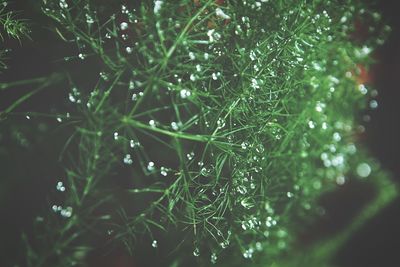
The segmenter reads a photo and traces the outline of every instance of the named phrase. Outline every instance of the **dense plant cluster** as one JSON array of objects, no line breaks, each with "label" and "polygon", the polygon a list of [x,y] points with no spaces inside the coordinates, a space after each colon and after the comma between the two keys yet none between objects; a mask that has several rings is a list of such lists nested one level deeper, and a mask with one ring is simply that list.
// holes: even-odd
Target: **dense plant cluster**
[{"label": "dense plant cluster", "polygon": [[[0,3],[0,41],[4,40],[5,36],[13,38],[18,39],[29,36],[29,29],[25,20],[21,19],[17,17],[17,12],[7,10],[7,6],[8,4],[6,0],[1,0]],[[6,63],[4,62],[6,57],[7,49],[1,48],[0,51],[0,72],[7,67]]]},{"label": "dense plant cluster", "polygon": [[[315,204],[321,194],[345,183],[349,177],[368,177],[374,170],[374,164],[364,156],[355,143],[357,133],[364,129],[354,122],[358,111],[367,107],[377,108],[376,91],[370,89],[359,79],[361,69],[370,63],[369,53],[384,40],[382,36],[361,43],[354,36],[356,21],[360,21],[372,32],[381,32],[378,14],[369,12],[357,1],[288,0],[284,1],[255,0],[237,1],[128,1],[44,0],[42,10],[51,19],[60,38],[76,48],[76,54],[61,55],[67,68],[83,70],[86,78],[82,80],[82,73],[59,74],[56,78],[70,84],[65,106],[58,109],[57,121],[72,131],[61,154],[66,176],[55,182],[56,193],[51,197],[50,216],[38,217],[36,239],[27,238],[28,266],[81,266],[89,252],[101,242],[107,246],[123,243],[134,255],[138,245],[156,249],[178,247],[173,256],[176,266],[201,258],[198,263],[206,266],[215,263],[228,265],[255,262],[262,254],[268,263],[289,252],[302,225],[323,211]],[[143,236],[150,237],[151,241],[142,243]],[[27,112],[27,120],[35,116]]]}]

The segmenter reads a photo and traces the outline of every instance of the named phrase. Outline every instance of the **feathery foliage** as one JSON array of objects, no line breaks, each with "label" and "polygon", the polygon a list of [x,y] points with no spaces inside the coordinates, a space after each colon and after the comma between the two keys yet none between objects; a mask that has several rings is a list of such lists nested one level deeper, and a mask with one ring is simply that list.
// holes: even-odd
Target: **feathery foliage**
[{"label": "feathery foliage", "polygon": [[[57,120],[71,131],[60,158],[65,170],[65,177],[56,183],[57,193],[52,198],[52,213],[36,221],[37,233],[35,239],[25,238],[28,249],[27,266],[84,266],[86,256],[101,242],[107,247],[122,243],[135,257],[145,235],[153,241],[144,245],[162,250],[166,265],[189,266],[198,256],[197,264],[204,266],[218,262],[218,266],[238,266],[244,263],[271,265],[279,261],[292,250],[299,231],[321,212],[316,200],[324,193],[333,190],[351,177],[366,177],[379,172],[377,166],[357,145],[355,136],[360,129],[356,121],[358,110],[376,106],[375,100],[367,101],[376,93],[358,81],[360,66],[370,64],[369,52],[383,41],[387,27],[379,27],[379,15],[371,12],[357,1],[290,0],[286,1],[188,1],[135,1],[45,0],[42,11],[55,22],[53,28],[63,41],[76,45],[79,51],[76,55],[61,55],[70,66],[83,69],[88,78],[83,81],[78,74],[67,74],[71,89],[68,96],[67,115],[58,115]],[[360,44],[352,36],[356,19],[378,26],[370,29],[380,36]],[[24,22],[2,24],[11,37],[24,36],[27,32]],[[14,15],[3,15],[11,20]]]},{"label": "feathery foliage", "polygon": [[[0,41],[3,41],[6,35],[11,38],[17,39],[19,40],[23,37],[29,37],[29,33],[30,31],[26,21],[17,17],[17,12],[7,10],[8,1],[2,0],[0,2]],[[7,49],[1,48],[0,51],[0,71],[7,68],[5,61],[6,57]]]}]

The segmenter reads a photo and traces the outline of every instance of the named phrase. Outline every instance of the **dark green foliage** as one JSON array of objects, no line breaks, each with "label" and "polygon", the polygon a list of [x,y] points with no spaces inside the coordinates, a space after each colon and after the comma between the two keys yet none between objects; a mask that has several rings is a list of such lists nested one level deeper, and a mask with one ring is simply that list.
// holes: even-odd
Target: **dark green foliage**
[{"label": "dark green foliage", "polygon": [[[137,259],[142,248],[159,248],[163,265],[188,266],[199,255],[198,265],[209,266],[211,262],[229,266],[261,263],[270,266],[290,256],[298,233],[321,212],[316,202],[321,194],[334,189],[351,177],[368,176],[379,169],[355,144],[358,129],[355,118],[358,111],[365,108],[370,91],[357,81],[360,64],[367,66],[371,50],[384,40],[381,36],[361,44],[351,38],[356,19],[378,26],[379,18],[356,1],[236,1],[219,5],[212,1],[163,1],[158,11],[153,1],[143,1],[132,4],[101,1],[60,1],[46,0],[42,12],[54,20],[53,30],[67,43],[77,43],[78,55],[61,55],[71,69],[88,65],[96,68],[84,69],[88,78],[83,81],[74,74],[67,74],[64,80],[70,83],[68,114],[58,116],[58,120],[72,132],[60,156],[66,175],[57,185],[57,192],[51,212],[37,222],[37,235],[33,241],[26,238],[28,246],[27,266],[83,266],[89,252],[99,247],[123,244]],[[27,28],[14,26],[8,33],[12,36],[25,35]],[[374,31],[386,33],[386,27]]]}]

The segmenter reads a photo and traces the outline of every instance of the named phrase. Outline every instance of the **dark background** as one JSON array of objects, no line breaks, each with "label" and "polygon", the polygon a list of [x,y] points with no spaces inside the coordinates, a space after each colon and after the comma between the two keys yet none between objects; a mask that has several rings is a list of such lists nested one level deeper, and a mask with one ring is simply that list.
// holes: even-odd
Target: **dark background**
[{"label": "dark background", "polygon": [[[400,1],[392,0],[374,1],[378,2],[374,7],[383,14],[384,20],[392,27],[392,31],[386,43],[375,53],[379,63],[373,68],[374,83],[379,92],[378,101],[379,105],[378,109],[370,113],[371,121],[366,124],[366,143],[372,153],[381,163],[383,167],[391,172],[396,183],[400,183],[400,88]],[[400,266],[400,198],[397,199],[383,210],[354,235],[350,241],[340,252],[336,261],[343,267],[373,266],[392,267]]]},{"label": "dark background", "polygon": [[[20,229],[28,229],[35,215],[40,213],[40,207],[49,204],[43,196],[50,190],[54,190],[54,176],[62,174],[62,169],[57,160],[51,156],[56,155],[63,143],[46,144],[49,136],[67,134],[55,126],[57,121],[49,120],[48,129],[44,129],[41,137],[37,140],[35,145],[26,150],[16,146],[5,154],[0,153],[0,165],[1,169],[0,190],[0,267],[7,262],[3,255],[8,255],[10,259],[18,256]],[[400,184],[400,140],[400,92],[400,4],[395,0],[384,0],[374,5],[377,11],[383,14],[384,21],[392,27],[392,31],[386,43],[377,51],[375,56],[379,62],[373,69],[374,85],[379,91],[378,101],[379,109],[366,113],[371,116],[371,121],[364,124],[366,128],[366,134],[364,142],[383,167],[391,172],[396,183]],[[335,260],[340,267],[400,267],[400,198],[397,199],[361,228],[339,252]],[[24,41],[22,46],[14,42],[7,44],[15,47],[10,64],[15,68],[3,74],[8,80],[15,80],[43,76],[55,71],[62,71],[62,65],[56,62],[60,48],[68,54],[74,55],[78,53],[74,46],[59,41],[58,37],[45,30],[38,30],[36,31],[32,39],[47,43],[47,47],[38,47],[34,41]],[[46,90],[38,97],[34,97],[26,107],[29,111],[30,105],[36,109],[50,110],[60,105],[65,101],[67,89],[62,87],[57,90]],[[24,10],[24,15],[38,14],[39,10],[31,10],[35,1],[21,1],[14,1],[17,9]],[[354,197],[363,198],[363,194],[357,194],[356,190],[363,191],[358,186],[345,190],[342,194],[344,200],[351,201]],[[14,99],[6,99],[0,95],[0,107],[9,104]],[[5,136],[0,142],[11,142]],[[35,162],[30,161],[36,155],[40,155]],[[337,217],[347,217],[345,213],[340,213]],[[43,17],[41,23],[46,25],[46,18]],[[11,182],[4,182],[13,178]],[[24,179],[28,176],[33,179]],[[10,194],[9,190],[15,191]],[[53,176],[49,178],[50,172]],[[22,177],[18,179],[13,177]]]}]

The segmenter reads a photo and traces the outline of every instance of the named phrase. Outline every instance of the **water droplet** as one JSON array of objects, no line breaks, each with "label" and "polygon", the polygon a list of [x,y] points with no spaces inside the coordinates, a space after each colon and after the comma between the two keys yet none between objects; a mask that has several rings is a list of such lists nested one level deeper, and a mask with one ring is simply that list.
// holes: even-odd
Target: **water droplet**
[{"label": "water droplet", "polygon": [[[65,0],[60,0],[59,5],[62,9],[67,9],[68,7],[68,5]],[[4,3],[6,3],[5,1]]]},{"label": "water droplet", "polygon": [[74,87],[73,89],[72,87],[72,92],[69,93],[69,100],[73,103],[81,103],[81,101],[82,100],[78,99],[80,95],[80,93],[76,87]]},{"label": "water droplet", "polygon": [[192,160],[194,157],[195,153],[193,152],[191,152],[186,155],[188,160]]},{"label": "water droplet", "polygon": [[378,102],[375,100],[371,100],[369,104],[370,108],[372,109],[376,109],[378,106]]},{"label": "water droplet", "polygon": [[341,139],[341,135],[337,132],[336,131],[333,135],[333,140],[337,142],[339,142]]},{"label": "water droplet", "polygon": [[371,93],[371,97],[375,97],[378,96],[378,91],[376,90],[372,90]]},{"label": "water droplet", "polygon": [[251,249],[247,249],[249,250],[245,250],[243,253],[243,257],[247,259],[252,258],[253,252],[253,250]]},{"label": "water droplet", "polygon": [[127,30],[128,28],[128,23],[126,22],[122,22],[120,25],[120,29],[123,31]]},{"label": "water droplet", "polygon": [[361,93],[361,94],[366,95],[368,91],[368,90],[365,86],[364,84],[360,84],[358,87],[358,88]]},{"label": "water droplet", "polygon": [[250,54],[250,58],[252,61],[256,60],[257,56],[256,58],[256,55],[254,51],[251,51]]},{"label": "water droplet", "polygon": [[371,173],[372,170],[371,169],[370,165],[369,165],[366,163],[360,163],[357,167],[356,171],[359,176],[363,178],[364,178],[368,177]]},{"label": "water droplet", "polygon": [[134,81],[130,80],[129,84],[129,88],[128,86],[129,90],[131,90],[135,89],[135,85]]},{"label": "water droplet", "polygon": [[230,18],[230,16],[225,13],[224,12],[221,8],[216,8],[215,12],[217,17],[220,17],[218,18],[229,20]]},{"label": "water droplet", "polygon": [[160,174],[163,176],[167,176],[168,175],[167,170],[167,168],[163,167],[161,167],[160,170]]},{"label": "water droplet", "polygon": [[344,176],[342,175],[340,175],[336,177],[336,183],[339,185],[343,185],[345,182],[346,181]]},{"label": "water droplet", "polygon": [[356,148],[355,144],[351,143],[349,145],[348,143],[347,150],[349,154],[355,154],[357,151],[357,146]]},{"label": "water droplet", "polygon": [[261,154],[262,153],[266,150],[265,149],[263,145],[261,144],[259,144],[256,148],[256,152]]},{"label": "water droplet", "polygon": [[324,160],[328,160],[328,154],[324,152],[320,154],[322,155],[320,156],[321,160],[326,161]]},{"label": "water droplet", "polygon": [[66,207],[66,208],[61,210],[60,213],[62,217],[68,218],[72,216],[72,211],[73,211],[72,207]]},{"label": "water droplet", "polygon": [[339,155],[334,156],[331,161],[332,165],[336,167],[342,165],[343,165],[344,161],[344,158],[342,154],[337,154]]},{"label": "water droplet", "polygon": [[211,173],[213,168],[213,164],[212,166],[211,164],[209,168],[205,167],[203,167],[200,171],[201,175],[205,176],[206,177],[210,176]]},{"label": "water droplet", "polygon": [[318,101],[316,105],[315,110],[318,112],[323,112],[324,108],[325,110],[326,104],[319,101]]},{"label": "water droplet", "polygon": [[211,259],[210,259],[212,264],[215,264],[217,260],[217,256],[216,253],[212,253],[211,255]]},{"label": "water droplet", "polygon": [[257,79],[253,78],[251,80],[251,87],[254,89],[259,89],[260,87],[260,86]]},{"label": "water droplet", "polygon": [[182,99],[186,99],[187,98],[190,96],[191,96],[191,92],[190,91],[186,89],[182,89],[180,92],[180,96]]},{"label": "water droplet", "polygon": [[85,14],[86,18],[87,25],[88,24],[93,24],[94,23],[94,19],[88,14]]},{"label": "water droplet", "polygon": [[131,54],[133,52],[133,48],[131,47],[126,47],[126,49],[125,49],[128,54]]},{"label": "water droplet", "polygon": [[156,124],[155,120],[151,119],[149,122],[149,125],[154,128],[155,126],[156,128]]},{"label": "water droplet", "polygon": [[242,142],[241,144],[241,148],[245,150],[246,149],[248,148],[249,144],[246,142]]},{"label": "water droplet", "polygon": [[128,8],[124,5],[121,5],[121,13],[123,14],[127,14],[130,12],[126,9]]},{"label": "water droplet", "polygon": [[315,181],[314,181],[312,185],[313,185],[313,188],[317,190],[321,189],[322,185],[321,181],[317,180]]},{"label": "water droplet", "polygon": [[214,35],[215,29],[210,29],[209,31],[208,29],[207,36],[209,37],[209,41],[210,43],[214,42],[215,38],[214,40]]},{"label": "water droplet", "polygon": [[177,122],[171,122],[171,128],[176,131],[179,130],[179,127]]},{"label": "water droplet", "polygon": [[151,172],[155,170],[155,163],[153,162],[149,162],[147,166],[147,170]]},{"label": "water droplet", "polygon": [[78,55],[78,59],[79,57],[82,61],[83,60],[86,58],[86,55],[82,53],[79,53]]},{"label": "water droplet", "polygon": [[225,127],[225,123],[224,119],[220,118],[217,120],[217,128],[219,129],[223,129],[221,128]]},{"label": "water droplet", "polygon": [[200,253],[199,248],[195,248],[193,252],[193,255],[196,257],[200,256]]},{"label": "water droplet", "polygon": [[133,148],[141,146],[140,145],[140,143],[138,141],[130,140],[130,147]]},{"label": "water droplet", "polygon": [[63,182],[59,181],[56,186],[56,189],[61,192],[64,192],[65,190],[65,186],[64,188]]},{"label": "water droplet", "polygon": [[159,14],[160,11],[162,7],[163,3],[164,2],[160,0],[156,0],[154,3],[154,14]]},{"label": "water droplet", "polygon": [[109,79],[108,74],[104,72],[100,72],[99,74],[101,78],[105,81],[108,81]]},{"label": "water droplet", "polygon": [[273,225],[272,221],[273,223],[273,221],[272,217],[268,216],[266,222],[266,226],[268,227],[272,227]]},{"label": "water droplet", "polygon": [[224,241],[220,243],[221,248],[224,249],[228,247],[230,243],[229,240],[224,240]]},{"label": "water droplet", "polygon": [[336,146],[334,144],[330,144],[332,145],[329,145],[329,148],[330,152],[335,153],[336,151]]},{"label": "water droplet", "polygon": [[126,154],[123,160],[124,163],[128,165],[130,165],[134,162],[133,161],[130,154]]}]

